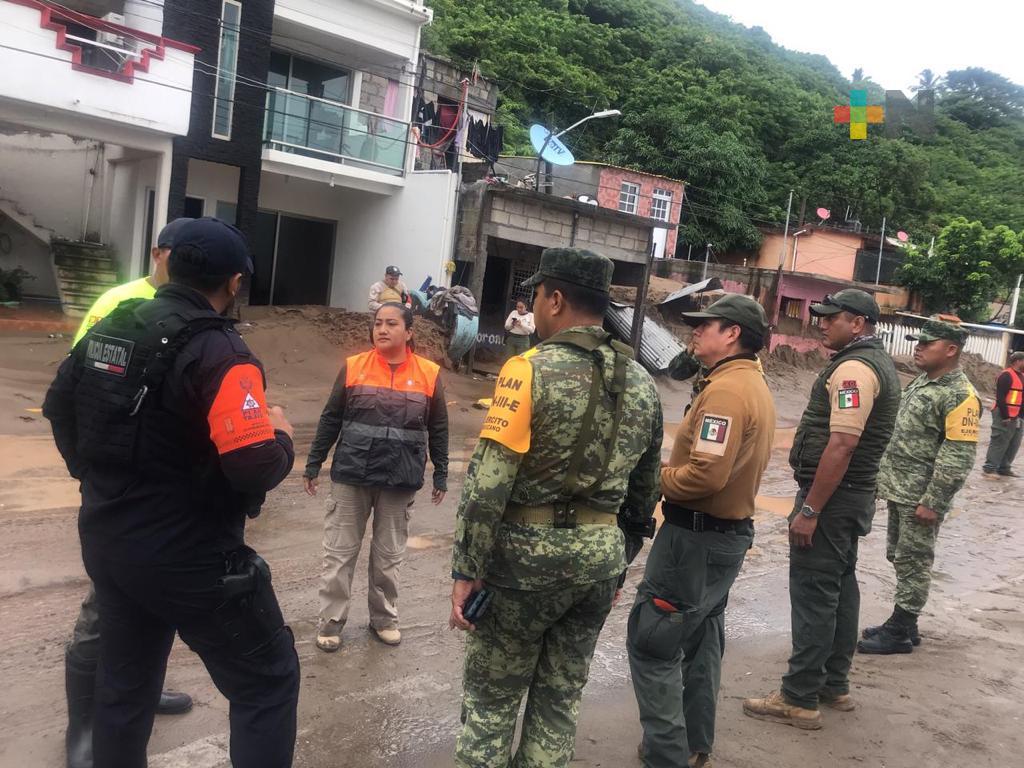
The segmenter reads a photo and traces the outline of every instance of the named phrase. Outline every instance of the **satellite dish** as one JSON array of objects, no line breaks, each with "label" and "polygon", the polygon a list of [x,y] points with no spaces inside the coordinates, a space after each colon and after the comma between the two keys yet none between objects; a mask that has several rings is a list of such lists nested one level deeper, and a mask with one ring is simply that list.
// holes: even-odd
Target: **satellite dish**
[{"label": "satellite dish", "polygon": [[536,152],[542,159],[555,165],[566,166],[573,165],[575,161],[571,151],[548,129],[544,126],[539,124],[533,124],[530,129],[531,142]]},{"label": "satellite dish", "polygon": [[581,194],[575,199],[579,202],[596,206],[600,203],[596,200],[593,196],[585,194]]},{"label": "satellite dish", "polygon": [[902,242],[907,242],[909,239],[909,235],[904,231],[898,231],[896,235],[897,239]]},{"label": "satellite dish", "polygon": [[827,209],[822,207],[818,207],[816,212],[818,216],[821,220],[825,220],[829,219],[830,215],[830,211]]}]

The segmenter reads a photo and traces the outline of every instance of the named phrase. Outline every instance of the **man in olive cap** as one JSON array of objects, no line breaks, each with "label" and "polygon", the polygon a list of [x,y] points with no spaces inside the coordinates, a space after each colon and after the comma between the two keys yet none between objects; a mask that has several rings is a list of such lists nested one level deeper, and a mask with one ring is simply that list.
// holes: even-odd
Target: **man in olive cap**
[{"label": "man in olive cap", "polygon": [[926,322],[920,333],[905,337],[917,342],[913,360],[922,373],[904,390],[892,438],[880,464],[877,496],[888,501],[887,559],[893,564],[897,578],[893,613],[882,625],[866,628],[857,649],[862,653],[879,654],[910,653],[920,641],[917,622],[927,600],[939,526],[974,465],[981,414],[981,402],[959,363],[968,334],[957,325],[934,320]]},{"label": "man in olive cap", "polygon": [[813,730],[821,727],[820,703],[845,712],[856,707],[849,694],[849,673],[858,637],[859,601],[856,566],[859,537],[869,533],[875,510],[875,491],[879,464],[893,430],[900,399],[900,384],[893,361],[874,332],[881,312],[875,300],[862,290],[845,289],[810,306],[811,314],[819,319],[824,346],[834,354],[812,387],[809,401],[796,433],[789,460],[800,489],[790,519],[790,593],[792,620],[792,652],[780,691],[742,702],[745,715]]},{"label": "man in olive cap", "polygon": [[755,497],[772,449],[776,417],[774,403],[755,356],[765,343],[769,325],[762,306],[750,296],[726,294],[703,312],[683,312],[683,320],[693,327],[693,353],[707,371],[678,429],[668,465],[661,469],[664,521],[651,551],[628,623],[628,649],[633,682],[644,732],[639,754],[646,768],[669,768],[680,765],[680,755],[689,755],[689,766],[707,766],[713,746],[716,708],[724,646],[724,612],[730,590],[752,541]]},{"label": "man in olive cap", "polygon": [[[546,249],[537,272],[523,284],[535,287],[533,310],[541,344],[504,364],[472,459],[458,509],[452,564],[453,587],[450,626],[469,631],[463,680],[462,729],[456,744],[455,764],[461,768],[504,768],[509,765],[520,700],[528,695],[520,742],[513,763],[518,766],[565,767],[572,757],[579,704],[598,637],[627,565],[623,534],[617,524],[620,508],[649,521],[659,496],[658,475],[663,430],[661,405],[652,377],[630,357],[630,350],[601,328],[614,264],[602,255],[579,249]],[[466,614],[470,596],[483,590],[494,596],[483,617]]]}]

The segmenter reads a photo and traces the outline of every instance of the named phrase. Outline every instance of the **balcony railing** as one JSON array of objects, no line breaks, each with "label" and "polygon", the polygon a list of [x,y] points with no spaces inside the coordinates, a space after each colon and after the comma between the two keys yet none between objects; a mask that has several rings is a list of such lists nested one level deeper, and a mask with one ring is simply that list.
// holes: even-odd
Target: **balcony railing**
[{"label": "balcony railing", "polygon": [[264,144],[272,149],[395,175],[404,175],[407,142],[409,138],[409,123],[330,101],[278,88],[267,93]]}]

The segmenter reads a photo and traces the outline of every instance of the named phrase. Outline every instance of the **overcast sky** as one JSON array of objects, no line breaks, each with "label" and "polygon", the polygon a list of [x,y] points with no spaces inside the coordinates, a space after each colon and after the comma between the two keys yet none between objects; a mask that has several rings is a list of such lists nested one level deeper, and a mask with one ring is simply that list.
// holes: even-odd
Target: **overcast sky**
[{"label": "overcast sky", "polygon": [[762,26],[775,42],[789,49],[826,55],[847,79],[858,66],[876,82],[888,89],[901,89],[910,97],[909,86],[917,81],[917,73],[927,67],[941,75],[950,70],[976,66],[995,71],[1019,84],[1024,84],[1024,48],[1019,40],[1024,26],[1024,4],[1019,0],[973,0],[954,2],[947,0],[851,0],[843,3],[824,0],[696,0],[704,6],[746,26]]}]

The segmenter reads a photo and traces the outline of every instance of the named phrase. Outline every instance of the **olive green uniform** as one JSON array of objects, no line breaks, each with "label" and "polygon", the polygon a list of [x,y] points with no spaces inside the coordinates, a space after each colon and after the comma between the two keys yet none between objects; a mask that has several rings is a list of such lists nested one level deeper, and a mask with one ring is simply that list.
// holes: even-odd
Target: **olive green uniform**
[{"label": "olive green uniform", "polygon": [[[798,427],[789,461],[800,488],[791,520],[800,510],[813,482],[833,428],[860,436],[847,470],[839,486],[821,511],[810,549],[791,547],[789,580],[792,630],[792,654],[781,688],[788,703],[807,709],[818,709],[819,693],[831,697],[849,693],[849,672],[857,641],[860,595],[855,574],[859,539],[870,531],[874,514],[876,481],[880,461],[892,433],[900,397],[900,383],[892,360],[877,337],[862,337],[835,353],[812,387],[809,402]],[[850,412],[861,412],[856,420]],[[861,377],[868,369],[872,375]]]}]

